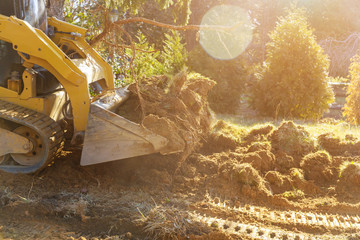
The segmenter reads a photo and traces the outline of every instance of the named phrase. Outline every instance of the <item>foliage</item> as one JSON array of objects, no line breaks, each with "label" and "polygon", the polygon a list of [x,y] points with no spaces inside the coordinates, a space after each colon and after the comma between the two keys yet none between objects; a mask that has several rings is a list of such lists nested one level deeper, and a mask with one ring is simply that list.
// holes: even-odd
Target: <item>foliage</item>
[{"label": "foliage", "polygon": [[100,0],[96,1],[90,0],[65,0],[64,10],[65,12],[65,20],[70,23],[77,24],[90,30],[88,32],[91,37],[95,36],[105,29],[110,20],[109,15],[112,11],[116,12],[118,19],[125,19],[135,15],[140,16],[144,15],[148,9],[144,6],[150,2],[152,6],[156,6],[158,16],[160,16],[159,11],[165,12],[166,9],[170,9],[172,13],[173,22],[177,22],[180,24],[186,24],[189,20],[191,0],[182,1],[162,0],[153,0],[149,1],[145,0],[137,0],[133,1],[125,0]]},{"label": "foliage", "polygon": [[328,82],[335,83],[347,83],[349,80],[346,78],[338,76],[339,77],[333,77],[329,76],[328,81]]},{"label": "foliage", "polygon": [[[164,70],[163,64],[159,60],[160,51],[154,49],[154,46],[148,43],[146,37],[140,32],[138,31],[137,40],[134,44],[135,49],[137,49],[134,55],[133,49],[127,47],[124,51],[123,58],[122,56],[123,61],[114,61],[112,65],[114,70],[114,73],[119,75],[124,78],[125,84],[133,82],[133,77],[142,78],[162,74]],[[135,56],[132,63],[130,60]],[[135,75],[134,77],[132,74],[132,70]],[[132,64],[132,66],[129,65]]]},{"label": "foliage", "polygon": [[312,30],[309,26],[303,9],[292,8],[286,17],[280,17],[275,29],[270,35],[271,40],[267,45],[267,55],[263,66],[256,71],[257,80],[252,89],[252,94],[251,103],[261,114],[275,117],[279,116],[284,117],[292,117],[304,119],[318,119],[334,100],[333,92],[327,84],[327,72],[329,65],[329,61],[321,48],[317,43]]},{"label": "foliage", "polygon": [[351,63],[349,68],[350,80],[350,84],[348,88],[348,96],[346,99],[346,103],[344,109],[345,109],[343,114],[349,122],[358,125],[360,122],[360,55],[356,55],[351,59]]},{"label": "foliage", "polygon": [[[176,32],[172,32],[172,35],[166,33],[166,40],[164,42],[164,47],[163,51],[157,50],[155,49],[154,44],[150,44],[145,36],[139,31],[136,37],[137,41],[134,43],[135,55],[132,48],[126,48],[122,54],[115,57],[110,63],[112,66],[115,74],[120,80],[121,85],[125,85],[134,81],[134,77],[139,78],[144,78],[164,74],[174,75],[184,69],[187,53],[184,46],[181,42],[181,36]],[[135,56],[134,60],[131,62],[132,57]]]},{"label": "foliage", "polygon": [[164,41],[163,52],[161,55],[161,60],[163,64],[164,70],[166,74],[170,74],[172,75],[177,73],[181,71],[185,68],[185,64],[187,59],[187,52],[185,48],[185,44],[181,43],[181,37],[178,31],[172,31],[171,34],[165,34],[166,40]]},{"label": "foliage", "polygon": [[305,193],[302,191],[298,189],[294,189],[293,191],[287,191],[282,194],[284,198],[290,199],[291,200],[300,199],[305,197]]},{"label": "foliage", "polygon": [[215,59],[210,56],[199,45],[189,53],[188,65],[190,69],[212,79],[218,83],[209,94],[209,103],[212,110],[219,113],[235,113],[240,103],[242,93],[244,92],[248,78],[247,62],[243,56],[238,57],[232,60],[223,60]]}]

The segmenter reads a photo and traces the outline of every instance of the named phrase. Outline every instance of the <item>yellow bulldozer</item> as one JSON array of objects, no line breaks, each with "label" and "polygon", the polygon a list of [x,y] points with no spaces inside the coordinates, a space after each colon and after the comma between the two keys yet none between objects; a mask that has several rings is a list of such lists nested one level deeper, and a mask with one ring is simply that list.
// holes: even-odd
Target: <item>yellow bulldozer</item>
[{"label": "yellow bulldozer", "polygon": [[[167,139],[115,113],[117,108],[127,99],[128,95],[126,88],[115,88],[112,69],[86,41],[86,29],[61,21],[55,18],[48,18],[46,14],[46,5],[44,0],[0,0],[0,165],[0,170],[13,173],[34,173],[45,167],[52,161],[64,138],[64,132],[67,128],[66,134],[71,145],[83,148],[80,165],[88,165],[159,152],[165,154],[184,150],[180,149],[169,148]],[[89,92],[90,87],[99,94],[96,100],[91,98]]]}]

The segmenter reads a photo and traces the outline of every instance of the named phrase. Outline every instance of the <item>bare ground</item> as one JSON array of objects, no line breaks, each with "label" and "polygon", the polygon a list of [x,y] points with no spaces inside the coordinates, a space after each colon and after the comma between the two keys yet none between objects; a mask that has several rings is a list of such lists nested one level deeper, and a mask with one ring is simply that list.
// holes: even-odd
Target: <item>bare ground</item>
[{"label": "bare ground", "polygon": [[[62,152],[58,160],[36,176],[0,173],[0,239],[360,239],[360,197],[359,158],[355,152],[356,139],[350,139],[353,143],[321,137],[323,147],[306,138],[307,134],[305,129],[288,122],[277,128],[269,126],[253,130],[240,141],[230,144],[234,140],[221,132],[213,133],[205,142],[202,148],[179,164],[180,155],[152,155],[86,167],[79,167],[80,152]],[[331,155],[324,151],[331,144],[336,144],[336,151]]]}]

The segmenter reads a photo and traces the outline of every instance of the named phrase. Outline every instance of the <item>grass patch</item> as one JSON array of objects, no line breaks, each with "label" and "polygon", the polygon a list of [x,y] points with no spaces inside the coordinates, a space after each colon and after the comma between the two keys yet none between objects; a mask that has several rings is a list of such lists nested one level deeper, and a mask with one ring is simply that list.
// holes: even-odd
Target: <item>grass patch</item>
[{"label": "grass patch", "polygon": [[304,192],[298,189],[294,189],[296,190],[288,191],[287,191],[282,194],[284,198],[286,198],[290,200],[299,199],[304,198],[305,196]]}]

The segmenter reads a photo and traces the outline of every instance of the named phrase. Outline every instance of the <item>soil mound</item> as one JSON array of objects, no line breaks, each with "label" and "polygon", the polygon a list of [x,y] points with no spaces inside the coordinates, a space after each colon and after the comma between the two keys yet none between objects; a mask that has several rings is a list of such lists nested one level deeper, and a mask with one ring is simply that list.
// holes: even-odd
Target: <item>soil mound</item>
[{"label": "soil mound", "polygon": [[254,142],[258,142],[265,141],[267,140],[267,136],[273,131],[274,127],[273,125],[267,125],[263,126],[254,128],[244,137],[244,141],[246,145],[249,145]]},{"label": "soil mound", "polygon": [[273,168],[275,160],[275,157],[270,151],[266,150],[260,150],[260,151],[248,153],[244,155],[243,160],[243,162],[248,163],[252,165],[252,167],[261,172],[266,172]]},{"label": "soil mound", "polygon": [[318,142],[321,147],[327,151],[332,155],[338,156],[341,155],[359,155],[360,151],[360,141],[357,141],[357,139],[350,135],[346,135],[345,139],[336,138],[334,134],[330,133],[326,133],[319,136],[318,137]]},{"label": "soil mound", "polygon": [[292,185],[290,180],[288,176],[278,173],[280,172],[274,171],[270,171],[266,173],[265,178],[269,183],[271,187],[271,190],[273,194],[277,194],[284,193],[284,192],[292,190]]},{"label": "soil mound", "polygon": [[214,124],[208,137],[206,142],[207,142],[206,150],[213,153],[214,152],[220,152],[228,150],[235,150],[239,145],[240,147],[241,140],[243,135],[245,135],[245,131],[243,129],[236,126],[230,124],[222,120],[219,120]]},{"label": "soil mound", "polygon": [[254,198],[257,194],[261,194],[270,195],[270,191],[266,188],[264,179],[260,175],[258,171],[249,163],[240,163],[242,164],[232,162],[228,162],[221,166],[220,171],[220,176],[228,182],[240,187],[242,194]]},{"label": "soil mound", "polygon": [[355,193],[358,194],[360,193],[360,162],[346,161],[340,167],[338,184],[337,185],[337,191],[341,193],[345,192],[351,195]]},{"label": "soil mound", "polygon": [[269,137],[272,145],[273,152],[283,151],[284,152],[292,157],[303,156],[311,152],[315,149],[315,144],[313,139],[311,139],[310,134],[301,126],[296,126],[292,121],[288,121],[281,124],[279,128],[273,131]]},{"label": "soil mound", "polygon": [[309,180],[313,180],[317,183],[319,184],[330,183],[333,177],[333,173],[331,168],[332,164],[332,160],[328,153],[324,151],[317,151],[319,152],[309,154],[304,157],[300,165],[304,171],[305,179]]},{"label": "soil mound", "polygon": [[[161,153],[170,153],[176,151],[183,151],[186,156],[199,146],[201,141],[208,133],[210,126],[210,113],[208,109],[207,95],[209,90],[215,85],[215,82],[208,79],[194,79],[188,80],[186,72],[182,72],[171,78],[164,76],[155,76],[150,78],[142,79],[137,84],[133,84],[128,87],[129,91],[132,93],[132,97],[120,108],[119,113],[130,119],[135,119],[140,116],[138,110],[141,110],[141,118],[139,122],[147,128],[160,135],[166,137],[169,141],[168,148],[164,149]],[[129,113],[124,113],[124,109],[128,110]]]},{"label": "soil mound", "polygon": [[248,152],[256,152],[262,150],[266,150],[270,151],[271,149],[271,144],[268,142],[253,142],[249,147],[247,151]]},{"label": "soil mound", "polygon": [[285,171],[288,169],[295,167],[297,167],[297,165],[293,157],[285,153],[287,152],[282,151],[278,151],[276,154],[275,162],[277,167],[278,170],[279,168],[279,171]]}]

